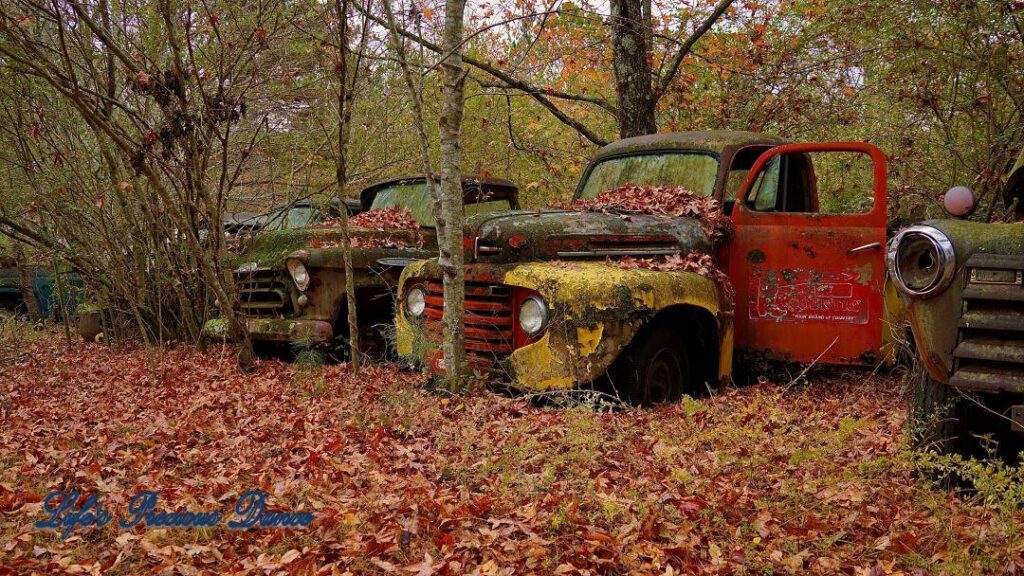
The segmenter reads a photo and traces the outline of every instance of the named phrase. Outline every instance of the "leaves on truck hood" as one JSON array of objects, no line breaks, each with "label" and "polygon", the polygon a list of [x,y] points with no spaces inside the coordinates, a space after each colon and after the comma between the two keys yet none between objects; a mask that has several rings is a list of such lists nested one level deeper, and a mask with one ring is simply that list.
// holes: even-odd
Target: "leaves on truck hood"
[{"label": "leaves on truck hood", "polygon": [[691,252],[684,256],[680,253],[671,255],[640,258],[626,256],[616,260],[608,260],[608,263],[625,270],[642,269],[664,272],[683,271],[693,272],[709,278],[720,285],[727,297],[731,300],[734,294],[729,277],[718,268],[713,257],[709,254],[697,252]]},{"label": "leaves on truck hood", "polygon": [[731,221],[722,211],[718,201],[710,197],[700,196],[682,187],[626,184],[620,187],[602,192],[594,198],[577,200],[569,205],[568,209],[598,212],[625,216],[632,215],[641,215],[662,216],[667,218],[684,217],[691,217],[700,221],[705,231],[711,238],[713,243],[718,244],[729,236],[732,230]]},{"label": "leaves on truck hood", "polygon": [[413,230],[419,229],[420,225],[415,219],[409,209],[403,206],[397,206],[390,208],[383,208],[373,209],[359,214],[349,219],[349,224],[353,227],[384,231],[392,229]]},{"label": "leaves on truck hood", "polygon": [[[356,248],[401,248],[410,246],[405,239],[392,237],[386,234],[391,231],[404,230],[420,230],[420,225],[415,219],[409,209],[403,206],[397,206],[389,208],[378,208],[364,212],[349,218],[349,228],[384,232],[386,235],[360,235],[351,237],[352,246]],[[341,242],[336,240],[330,241],[315,241],[310,245],[314,248],[324,248],[341,247]],[[340,227],[340,220],[330,220],[323,223],[320,227]]]}]

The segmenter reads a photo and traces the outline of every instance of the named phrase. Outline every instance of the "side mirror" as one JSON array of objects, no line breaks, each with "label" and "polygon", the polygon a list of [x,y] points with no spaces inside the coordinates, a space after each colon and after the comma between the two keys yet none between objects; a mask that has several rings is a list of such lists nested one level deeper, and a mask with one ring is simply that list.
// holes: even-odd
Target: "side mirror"
[{"label": "side mirror", "polygon": [[964,186],[955,186],[946,193],[943,198],[943,204],[946,211],[951,215],[957,217],[965,217],[971,214],[974,210],[976,206],[976,200],[972,190]]}]

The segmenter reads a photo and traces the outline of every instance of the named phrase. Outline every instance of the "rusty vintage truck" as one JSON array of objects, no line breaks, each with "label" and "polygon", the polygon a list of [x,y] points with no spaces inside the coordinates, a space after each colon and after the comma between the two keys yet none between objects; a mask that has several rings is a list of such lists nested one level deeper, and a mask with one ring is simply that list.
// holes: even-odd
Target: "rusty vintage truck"
[{"label": "rusty vintage truck", "polygon": [[[863,143],[794,144],[760,133],[711,131],[665,134],[621,140],[601,149],[583,173],[573,197],[578,201],[627,184],[685,187],[695,195],[718,199],[734,230],[729,238],[716,246],[698,218],[619,214],[573,210],[517,211],[477,216],[466,223],[466,352],[473,369],[524,391],[549,391],[604,385],[635,404],[648,405],[699,392],[732,377],[735,352],[784,361],[866,365],[879,363],[893,344],[887,303],[899,308],[899,299],[886,286],[884,260],[886,233],[886,158],[875,146]],[[441,274],[435,259],[414,263],[402,272],[396,346],[399,356],[436,374],[444,374],[439,323],[443,308]],[[859,182],[867,197],[848,211],[826,209],[819,199],[818,180],[811,154],[845,153],[867,162]],[[698,272],[622,268],[623,259],[674,255],[712,254],[726,281]],[[831,172],[846,178],[842,163]]]},{"label": "rusty vintage truck", "polygon": [[[331,348],[348,337],[346,286],[340,228],[336,225],[327,225],[255,233],[234,260],[235,306],[244,316],[253,342],[261,349],[278,350],[283,344]],[[380,331],[390,325],[394,314],[394,293],[401,268],[411,261],[437,255],[437,240],[426,176],[410,176],[377,183],[360,191],[360,202],[363,215],[372,215],[375,210],[388,210],[400,207],[408,212],[419,226],[408,229],[374,229],[351,227],[352,255],[360,334],[373,352],[383,355],[386,344]],[[462,180],[467,214],[519,208],[517,186],[506,180],[468,175]],[[204,337],[222,340],[227,335],[224,321],[213,319],[204,326]]]},{"label": "rusty vintage truck", "polygon": [[1024,155],[1022,151],[1002,191],[1013,222],[991,223],[954,219],[934,220],[900,230],[890,242],[886,255],[890,275],[906,303],[919,364],[910,418],[917,445],[963,456],[983,456],[993,453],[1015,459],[1024,439]]}]

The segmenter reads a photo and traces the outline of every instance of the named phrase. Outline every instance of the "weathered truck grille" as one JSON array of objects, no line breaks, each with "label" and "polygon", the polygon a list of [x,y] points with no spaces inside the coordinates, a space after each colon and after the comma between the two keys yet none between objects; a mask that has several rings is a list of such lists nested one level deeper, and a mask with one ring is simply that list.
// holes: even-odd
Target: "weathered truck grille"
[{"label": "weathered truck grille", "polygon": [[[511,354],[513,348],[512,287],[482,283],[467,282],[465,286],[465,317],[464,324],[467,359],[471,365],[484,366],[492,365]],[[441,323],[444,305],[442,282],[432,281],[426,284],[427,292],[425,315],[426,321],[425,328],[429,335],[437,340],[444,336]]]},{"label": "weathered truck grille", "polygon": [[965,268],[964,288],[962,294],[962,315],[959,322],[957,345],[953,352],[954,368],[950,383],[960,388],[982,391],[1011,391],[1024,392],[1024,257],[983,254],[976,254],[969,259]]},{"label": "weathered truck grille", "polygon": [[235,272],[235,279],[240,311],[249,317],[260,318],[276,318],[285,317],[293,313],[292,302],[284,276],[280,272],[269,269],[258,269],[253,271]]}]

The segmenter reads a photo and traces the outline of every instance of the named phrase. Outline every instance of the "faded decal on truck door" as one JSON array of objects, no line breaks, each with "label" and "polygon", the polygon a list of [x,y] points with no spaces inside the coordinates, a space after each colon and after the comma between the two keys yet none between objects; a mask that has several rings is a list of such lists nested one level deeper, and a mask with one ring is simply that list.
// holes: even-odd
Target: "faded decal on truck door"
[{"label": "faded decal on truck door", "polygon": [[751,277],[748,306],[749,318],[753,320],[776,322],[805,322],[814,321],[853,324],[867,324],[870,314],[870,300],[871,288],[860,280],[858,273],[850,271],[837,272],[801,269],[787,269],[773,270],[756,267]]}]

